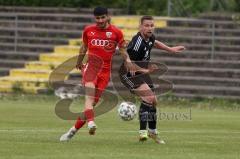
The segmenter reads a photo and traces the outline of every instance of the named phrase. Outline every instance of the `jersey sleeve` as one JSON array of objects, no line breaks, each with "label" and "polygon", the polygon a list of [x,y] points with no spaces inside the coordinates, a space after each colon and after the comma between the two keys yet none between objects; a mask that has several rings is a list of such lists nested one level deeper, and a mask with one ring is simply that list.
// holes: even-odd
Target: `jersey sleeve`
[{"label": "jersey sleeve", "polygon": [[136,61],[139,53],[137,52],[139,52],[137,48],[139,47],[139,42],[135,36],[129,43],[127,49],[128,54],[131,60]]},{"label": "jersey sleeve", "polygon": [[117,37],[117,41],[119,49],[120,48],[124,46],[125,42],[123,32],[119,29],[117,29],[116,31]]}]

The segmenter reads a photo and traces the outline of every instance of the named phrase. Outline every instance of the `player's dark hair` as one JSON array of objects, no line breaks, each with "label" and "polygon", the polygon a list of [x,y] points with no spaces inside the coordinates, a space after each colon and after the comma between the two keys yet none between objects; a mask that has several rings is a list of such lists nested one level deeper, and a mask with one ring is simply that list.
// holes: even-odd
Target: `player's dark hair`
[{"label": "player's dark hair", "polygon": [[147,15],[143,16],[142,16],[140,20],[140,24],[143,24],[143,21],[146,20],[153,20],[155,19],[151,16]]},{"label": "player's dark hair", "polygon": [[94,16],[97,16],[106,15],[104,14],[108,15],[108,9],[104,7],[99,7],[101,6],[97,7],[96,7],[93,12]]}]

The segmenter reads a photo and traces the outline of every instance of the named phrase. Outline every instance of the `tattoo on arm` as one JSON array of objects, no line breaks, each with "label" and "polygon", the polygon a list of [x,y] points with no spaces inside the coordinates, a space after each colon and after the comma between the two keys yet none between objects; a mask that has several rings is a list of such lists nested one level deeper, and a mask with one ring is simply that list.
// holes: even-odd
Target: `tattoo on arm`
[{"label": "tattoo on arm", "polygon": [[78,61],[77,63],[79,64],[80,62],[81,64],[87,51],[87,46],[83,43],[80,48],[79,52]]},{"label": "tattoo on arm", "polygon": [[130,60],[129,56],[126,51],[125,48],[119,48],[119,51],[124,60],[125,61]]}]

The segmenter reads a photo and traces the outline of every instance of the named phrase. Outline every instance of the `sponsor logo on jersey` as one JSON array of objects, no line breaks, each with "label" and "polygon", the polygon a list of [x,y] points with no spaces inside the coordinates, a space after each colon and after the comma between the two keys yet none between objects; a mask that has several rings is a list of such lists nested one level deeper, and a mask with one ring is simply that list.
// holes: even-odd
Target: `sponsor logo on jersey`
[{"label": "sponsor logo on jersey", "polygon": [[95,46],[103,46],[101,47],[106,46],[109,44],[109,40],[96,39],[92,39],[91,42],[92,45]]},{"label": "sponsor logo on jersey", "polygon": [[147,60],[149,56],[149,51],[150,50],[146,51],[144,58],[144,60]]}]

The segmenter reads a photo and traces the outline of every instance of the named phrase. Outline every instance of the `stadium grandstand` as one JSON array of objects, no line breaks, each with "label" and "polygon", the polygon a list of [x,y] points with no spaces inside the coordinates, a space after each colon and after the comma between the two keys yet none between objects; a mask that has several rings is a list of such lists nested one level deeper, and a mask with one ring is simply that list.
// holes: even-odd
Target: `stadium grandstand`
[{"label": "stadium grandstand", "polygon": [[[183,54],[168,54],[155,50],[152,53],[152,59],[168,65],[168,72],[160,77],[173,82],[174,88],[170,94],[179,97],[221,97],[235,99],[239,99],[240,89],[240,68],[239,62],[240,56],[239,23],[236,22],[231,14],[221,14],[210,13],[206,14],[202,14],[196,18],[183,18],[161,17],[155,16],[156,25],[155,34],[157,39],[170,45],[181,44],[188,48]],[[0,62],[0,92],[13,92],[17,90],[28,93],[43,93],[49,91],[48,80],[53,69],[66,60],[78,54],[81,41],[81,34],[84,27],[88,24],[92,23],[91,9],[58,8],[16,7],[9,7],[1,6],[0,9]],[[112,9],[111,12],[112,17],[111,22],[122,29],[127,40],[129,40],[138,31],[139,16],[123,16],[120,9]],[[73,73],[72,78],[78,80],[78,76]],[[109,87],[113,86],[110,83]],[[119,64],[121,59],[119,57]]]}]

